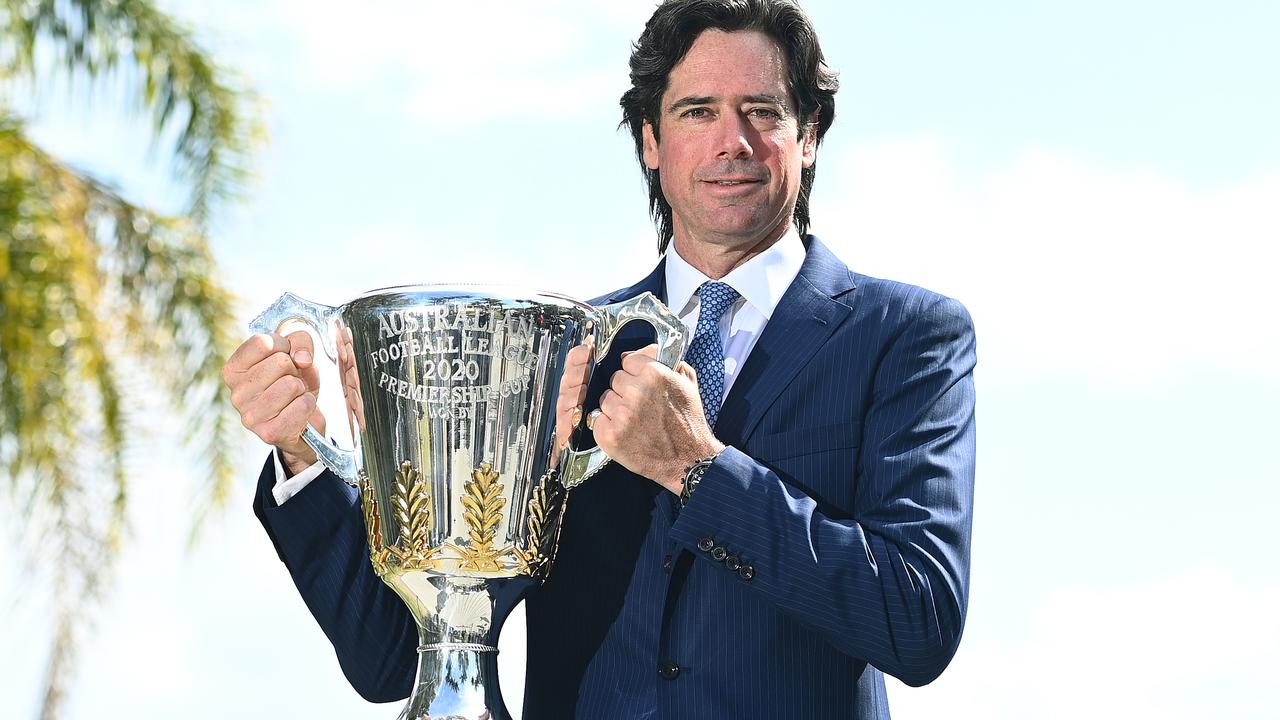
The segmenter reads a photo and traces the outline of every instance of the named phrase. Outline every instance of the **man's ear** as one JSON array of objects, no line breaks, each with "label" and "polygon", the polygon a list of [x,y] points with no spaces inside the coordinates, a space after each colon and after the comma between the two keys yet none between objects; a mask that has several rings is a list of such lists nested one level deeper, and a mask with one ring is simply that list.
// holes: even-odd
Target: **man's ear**
[{"label": "man's ear", "polygon": [[802,167],[807,169],[813,166],[816,161],[818,121],[818,114],[815,110],[806,120],[800,141],[802,152]]},{"label": "man's ear", "polygon": [[659,170],[658,147],[658,143],[653,130],[653,127],[650,121],[646,119],[643,123],[642,132],[642,144],[644,163],[651,170]]}]

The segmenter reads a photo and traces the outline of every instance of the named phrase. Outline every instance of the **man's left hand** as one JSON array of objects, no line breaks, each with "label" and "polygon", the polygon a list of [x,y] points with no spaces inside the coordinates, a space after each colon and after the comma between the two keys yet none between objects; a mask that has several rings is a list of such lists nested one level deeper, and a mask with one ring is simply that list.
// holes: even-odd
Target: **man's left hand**
[{"label": "man's left hand", "polygon": [[699,459],[718,453],[725,446],[716,439],[706,421],[693,368],[682,361],[674,371],[657,360],[658,346],[652,345],[623,356],[622,368],[612,376],[610,387],[601,397],[600,412],[592,427],[596,442],[611,458],[633,472],[653,480],[678,495],[682,490],[685,468]]}]

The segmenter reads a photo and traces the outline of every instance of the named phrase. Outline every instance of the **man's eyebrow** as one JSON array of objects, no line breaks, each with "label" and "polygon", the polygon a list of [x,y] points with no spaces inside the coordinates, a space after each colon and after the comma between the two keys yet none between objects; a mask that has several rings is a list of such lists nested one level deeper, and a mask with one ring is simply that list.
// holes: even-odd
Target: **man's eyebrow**
[{"label": "man's eyebrow", "polygon": [[789,102],[784,98],[776,95],[750,95],[743,98],[743,102],[747,103],[762,104],[773,104],[786,108]]},{"label": "man's eyebrow", "polygon": [[667,107],[666,112],[673,113],[686,107],[712,104],[718,99],[711,96],[687,96],[676,101]]},{"label": "man's eyebrow", "polygon": [[[675,101],[666,108],[666,112],[674,113],[683,108],[713,104],[720,99],[713,96],[688,96]],[[742,103],[759,104],[770,104],[785,108],[789,106],[787,99],[776,95],[763,94],[759,95],[749,95],[742,97]]]}]

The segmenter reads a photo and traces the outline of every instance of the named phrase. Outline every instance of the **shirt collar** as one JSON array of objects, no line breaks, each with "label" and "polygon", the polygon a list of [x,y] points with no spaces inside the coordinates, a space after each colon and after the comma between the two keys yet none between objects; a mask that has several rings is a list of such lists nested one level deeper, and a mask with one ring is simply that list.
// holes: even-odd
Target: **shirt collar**
[{"label": "shirt collar", "polygon": [[[768,320],[771,316],[786,290],[798,274],[805,257],[805,249],[793,224],[782,237],[766,250],[733,270],[719,281],[729,285]],[[694,306],[697,288],[710,279],[680,256],[673,243],[667,254],[665,273],[668,306],[681,318],[691,312]]]}]

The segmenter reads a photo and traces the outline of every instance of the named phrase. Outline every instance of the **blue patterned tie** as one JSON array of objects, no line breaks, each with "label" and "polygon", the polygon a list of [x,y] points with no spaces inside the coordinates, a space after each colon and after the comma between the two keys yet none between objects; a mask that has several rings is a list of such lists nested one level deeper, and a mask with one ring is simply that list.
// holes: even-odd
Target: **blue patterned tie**
[{"label": "blue patterned tie", "polygon": [[694,336],[685,357],[697,374],[700,395],[708,425],[714,428],[723,396],[724,380],[724,353],[719,328],[720,321],[725,312],[740,296],[734,289],[725,283],[710,281],[698,287],[697,293],[700,298],[700,308]]}]

